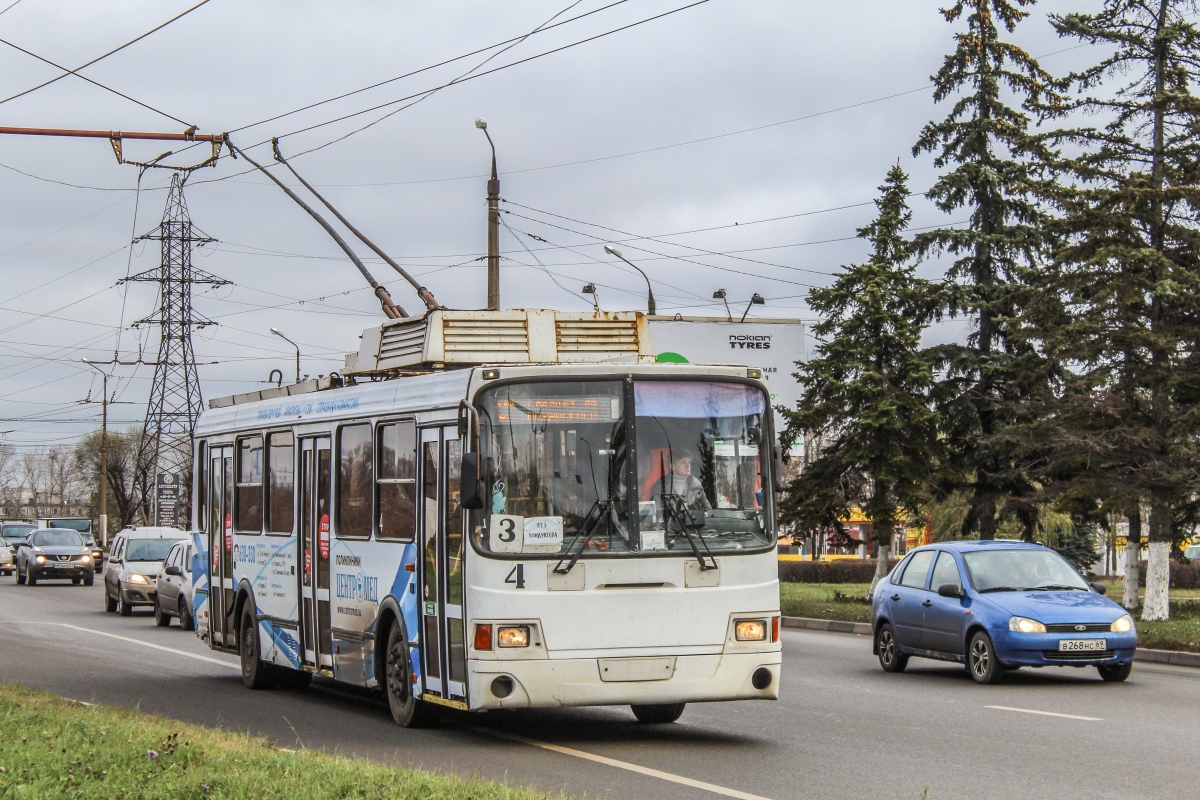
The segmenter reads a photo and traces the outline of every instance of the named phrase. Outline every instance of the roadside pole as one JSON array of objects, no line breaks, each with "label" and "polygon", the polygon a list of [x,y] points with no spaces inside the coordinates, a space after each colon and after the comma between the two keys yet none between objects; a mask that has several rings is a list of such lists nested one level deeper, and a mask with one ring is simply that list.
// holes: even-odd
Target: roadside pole
[{"label": "roadside pole", "polygon": [[108,452],[107,427],[107,407],[108,403],[107,382],[108,373],[102,373],[103,377],[102,384],[103,391],[102,404],[101,460],[100,501],[100,510],[99,521],[101,548],[107,547],[108,520],[107,512],[108,476],[107,470]]}]

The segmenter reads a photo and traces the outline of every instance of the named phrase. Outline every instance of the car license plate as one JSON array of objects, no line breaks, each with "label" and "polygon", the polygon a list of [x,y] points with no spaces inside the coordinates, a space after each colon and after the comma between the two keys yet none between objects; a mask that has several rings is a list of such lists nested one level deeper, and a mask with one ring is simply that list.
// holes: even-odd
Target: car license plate
[{"label": "car license plate", "polygon": [[1107,649],[1107,643],[1106,639],[1083,639],[1081,640],[1060,640],[1058,649],[1062,652],[1095,651],[1103,651]]},{"label": "car license plate", "polygon": [[68,569],[75,566],[72,562],[55,562],[54,567],[64,569]]}]

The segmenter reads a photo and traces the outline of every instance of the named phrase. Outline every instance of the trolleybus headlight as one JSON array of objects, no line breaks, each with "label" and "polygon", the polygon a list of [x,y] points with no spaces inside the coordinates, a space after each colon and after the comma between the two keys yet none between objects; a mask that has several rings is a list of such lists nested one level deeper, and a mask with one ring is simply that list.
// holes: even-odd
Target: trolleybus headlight
[{"label": "trolleybus headlight", "polygon": [[735,630],[735,636],[738,641],[764,641],[766,638],[766,625],[764,620],[744,620],[736,623]]},{"label": "trolleybus headlight", "polygon": [[530,641],[529,634],[529,628],[526,626],[518,627],[501,627],[497,629],[497,639],[499,647],[527,647]]},{"label": "trolleybus headlight", "polygon": [[478,651],[490,651],[493,649],[492,628],[491,624],[476,624],[475,628],[474,645],[474,649]]},{"label": "trolleybus headlight", "polygon": [[1120,617],[1111,624],[1110,629],[1113,632],[1127,632],[1133,630],[1134,626],[1134,623],[1131,616],[1127,614]]}]

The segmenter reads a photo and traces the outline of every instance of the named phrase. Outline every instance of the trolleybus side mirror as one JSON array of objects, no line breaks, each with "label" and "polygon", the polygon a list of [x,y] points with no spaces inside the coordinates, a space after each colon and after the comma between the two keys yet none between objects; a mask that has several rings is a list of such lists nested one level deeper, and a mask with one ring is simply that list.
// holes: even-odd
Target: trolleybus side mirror
[{"label": "trolleybus side mirror", "polygon": [[479,477],[479,453],[472,452],[462,454],[461,469],[461,504],[462,508],[473,510],[483,508],[483,492]]}]

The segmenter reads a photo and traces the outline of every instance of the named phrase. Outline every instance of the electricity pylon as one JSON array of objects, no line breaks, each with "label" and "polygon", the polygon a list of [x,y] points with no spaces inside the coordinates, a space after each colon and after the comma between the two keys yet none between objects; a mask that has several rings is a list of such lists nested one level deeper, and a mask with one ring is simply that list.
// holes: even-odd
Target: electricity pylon
[{"label": "electricity pylon", "polygon": [[192,225],[183,193],[184,179],[176,172],[172,177],[170,189],[160,226],[134,241],[156,240],[161,242],[161,261],[158,267],[125,279],[130,282],[156,282],[160,285],[157,309],[133,325],[154,325],[160,328],[160,346],[137,459],[138,482],[144,508],[159,474],[178,475],[182,488],[180,513],[188,510],[193,441],[196,419],[203,405],[192,341],[192,331],[215,323],[194,312],[192,305],[192,285],[197,284],[220,286],[231,282],[192,267],[192,249],[216,241]]}]

